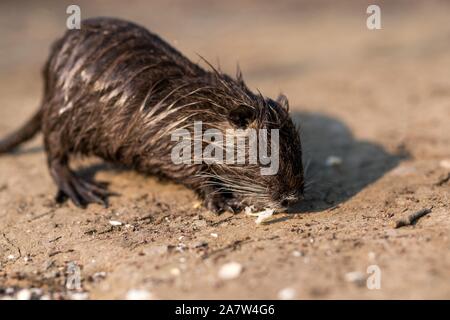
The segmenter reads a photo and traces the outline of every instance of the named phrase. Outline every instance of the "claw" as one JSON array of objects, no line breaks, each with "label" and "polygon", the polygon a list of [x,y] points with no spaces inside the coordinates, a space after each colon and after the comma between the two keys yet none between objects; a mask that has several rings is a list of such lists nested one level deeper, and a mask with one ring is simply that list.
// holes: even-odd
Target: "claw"
[{"label": "claw", "polygon": [[56,163],[51,168],[51,172],[54,179],[57,184],[59,189],[55,199],[59,203],[63,203],[68,197],[78,207],[84,208],[91,203],[96,203],[108,208],[108,196],[112,195],[106,188],[98,184],[84,180],[76,175],[69,169],[67,165],[63,165]]},{"label": "claw", "polygon": [[207,197],[205,200],[205,207],[211,211],[216,214],[220,214],[226,211],[230,212],[234,214],[242,210],[242,205],[241,207],[240,201],[235,198],[231,197],[227,197],[223,195],[217,194],[213,195],[215,196]]}]

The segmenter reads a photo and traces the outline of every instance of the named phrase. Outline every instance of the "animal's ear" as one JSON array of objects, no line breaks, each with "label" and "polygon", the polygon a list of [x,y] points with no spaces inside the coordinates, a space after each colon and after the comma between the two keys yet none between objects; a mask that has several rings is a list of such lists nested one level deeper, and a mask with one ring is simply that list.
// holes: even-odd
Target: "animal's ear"
[{"label": "animal's ear", "polygon": [[229,112],[228,116],[228,120],[234,127],[244,129],[248,127],[250,123],[252,123],[256,117],[256,114],[255,109],[249,106],[245,105],[238,105],[240,106],[236,107]]},{"label": "animal's ear", "polygon": [[280,94],[276,100],[279,105],[284,109],[287,111],[289,111],[289,103],[287,98],[284,94]]},{"label": "animal's ear", "polygon": [[242,72],[240,68],[239,64],[237,64],[236,69],[236,80],[239,85],[244,88],[245,88],[245,83],[243,77]]}]

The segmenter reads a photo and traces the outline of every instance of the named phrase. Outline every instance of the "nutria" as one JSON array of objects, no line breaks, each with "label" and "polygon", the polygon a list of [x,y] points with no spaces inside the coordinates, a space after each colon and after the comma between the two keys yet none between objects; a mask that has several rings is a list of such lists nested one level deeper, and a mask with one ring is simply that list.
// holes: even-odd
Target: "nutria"
[{"label": "nutria", "polygon": [[[276,101],[251,92],[244,82],[239,70],[235,80],[211,66],[206,70],[189,60],[156,35],[133,23],[113,18],[95,18],[83,21],[80,30],[69,30],[52,46],[50,56],[43,71],[45,90],[40,109],[23,127],[0,142],[0,153],[11,151],[23,142],[31,138],[39,131],[43,132],[49,170],[59,190],[56,199],[59,203],[69,197],[76,206],[84,207],[90,203],[106,204],[109,193],[105,186],[82,178],[69,168],[69,158],[75,155],[96,156],[108,161],[145,173],[167,178],[192,188],[203,199],[205,207],[217,213],[225,210],[238,211],[247,205],[263,208],[284,209],[302,196],[304,183],[300,136],[289,115],[287,100],[282,94]],[[174,164],[171,160],[171,151],[174,145],[170,133],[177,128],[189,128],[192,121],[202,121],[205,128],[214,128],[224,132],[228,129],[279,129],[279,169],[275,175],[261,175],[260,164],[224,164],[188,163]]]}]

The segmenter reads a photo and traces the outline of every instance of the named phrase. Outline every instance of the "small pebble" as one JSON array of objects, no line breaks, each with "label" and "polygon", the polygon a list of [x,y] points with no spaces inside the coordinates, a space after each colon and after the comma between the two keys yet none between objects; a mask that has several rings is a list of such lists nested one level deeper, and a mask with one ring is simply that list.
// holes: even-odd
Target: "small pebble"
[{"label": "small pebble", "polygon": [[442,168],[449,169],[450,169],[450,159],[444,159],[446,160],[442,160],[440,161],[440,165]]},{"label": "small pebble", "polygon": [[69,294],[69,298],[72,300],[86,300],[90,297],[89,296],[87,292],[74,292],[76,293],[71,293]]},{"label": "small pebble", "polygon": [[17,292],[16,299],[19,300],[30,300],[32,295],[32,294],[31,290],[27,289],[21,289],[21,290]]},{"label": "small pebble", "polygon": [[241,264],[236,262],[232,262],[224,264],[220,267],[218,274],[219,278],[223,280],[231,280],[236,278],[240,276],[241,273],[243,268]]},{"label": "small pebble", "polygon": [[182,273],[181,272],[179,268],[173,268],[170,270],[170,274],[173,276],[178,276]]},{"label": "small pebble", "polygon": [[216,233],[211,233],[210,235],[215,238],[218,238],[218,234]]},{"label": "small pebble", "polygon": [[186,250],[187,247],[186,244],[182,243],[180,243],[175,247],[175,251],[182,253]]},{"label": "small pebble", "polygon": [[97,272],[92,275],[92,279],[95,283],[95,281],[99,281],[105,279],[107,274],[106,272],[102,271],[101,272]]},{"label": "small pebble", "polygon": [[193,209],[197,209],[201,207],[202,205],[202,203],[198,201],[194,203],[193,208]]},{"label": "small pebble", "polygon": [[208,245],[208,243],[204,241],[200,241],[193,244],[194,248],[198,248],[207,247]]},{"label": "small pebble", "polygon": [[356,271],[352,271],[354,272],[349,272],[345,274],[345,278],[347,282],[350,282],[355,283],[358,285],[362,285],[364,284],[366,280],[365,276],[362,272]]},{"label": "small pebble", "polygon": [[9,287],[5,289],[5,294],[10,295],[14,294],[14,288],[10,287]]},{"label": "small pebble", "polygon": [[332,156],[334,155],[327,157],[325,164],[329,167],[336,167],[341,165],[342,163],[342,158],[341,158],[337,156]]},{"label": "small pebble", "polygon": [[302,257],[303,255],[304,254],[300,251],[296,250],[295,249],[292,253],[293,256],[296,257]]},{"label": "small pebble", "polygon": [[144,289],[132,289],[127,292],[126,297],[127,300],[149,300],[153,298],[153,297],[152,293]]},{"label": "small pebble", "polygon": [[278,292],[278,299],[283,300],[291,300],[295,299],[296,294],[296,290],[288,287],[283,289]]},{"label": "small pebble", "polygon": [[109,223],[110,225],[115,226],[121,226],[122,224],[122,222],[113,220],[110,220]]}]

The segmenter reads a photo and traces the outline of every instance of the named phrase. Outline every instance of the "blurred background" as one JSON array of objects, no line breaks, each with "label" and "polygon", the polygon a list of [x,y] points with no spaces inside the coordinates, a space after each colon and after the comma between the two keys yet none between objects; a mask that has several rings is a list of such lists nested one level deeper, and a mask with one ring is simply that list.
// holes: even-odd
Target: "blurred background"
[{"label": "blurred background", "polygon": [[[0,228],[16,246],[33,255],[33,262],[0,260],[0,288],[3,281],[15,286],[14,272],[23,272],[21,287],[51,283],[47,278],[37,281],[34,273],[50,260],[47,250],[58,250],[55,265],[61,269],[72,259],[83,265],[85,276],[106,270],[109,276],[99,284],[86,282],[92,298],[123,298],[129,287],[147,287],[159,298],[279,298],[278,292],[285,286],[296,290],[296,298],[450,298],[449,184],[443,177],[450,172],[450,1],[376,0],[316,1],[294,0],[272,1],[265,0],[215,1],[174,0],[164,1],[0,1],[0,136],[15,128],[37,109],[42,92],[41,70],[47,58],[51,43],[66,31],[67,5],[76,4],[81,7],[81,17],[112,16],[127,19],[147,27],[196,62],[200,54],[233,77],[238,63],[249,87],[274,98],[282,91],[288,96],[294,119],[302,128],[305,160],[310,160],[315,176],[313,201],[298,209],[298,213],[263,228],[256,227],[254,221],[243,215],[236,215],[224,224],[200,209],[191,209],[195,196],[182,188],[173,188],[127,173],[107,172],[102,175],[123,195],[112,200],[114,212],[123,212],[119,218],[110,211],[95,207],[83,212],[69,205],[54,209],[51,216],[39,217],[47,212],[55,189],[47,171],[40,137],[34,141],[34,151],[0,158]],[[413,227],[391,230],[390,221],[401,214],[433,206],[433,212]],[[241,279],[224,283],[217,280],[217,271],[222,262],[238,260],[245,266]],[[134,221],[138,229],[130,231],[118,229],[103,235],[90,233],[111,218]],[[378,264],[383,272],[382,290],[368,290],[363,283],[367,264]],[[381,7],[381,30],[368,30],[366,7],[375,3]],[[181,235],[188,249],[185,253],[152,254],[152,246],[178,245]],[[158,225],[137,219],[149,213],[162,216]],[[327,166],[326,158],[337,155],[343,162],[338,168]],[[157,202],[148,200],[143,193],[157,192]],[[14,247],[3,241],[4,252],[15,254]],[[195,229],[192,221],[202,222],[204,227]],[[221,253],[209,259],[208,250]],[[208,241],[208,246],[195,246],[200,241]],[[171,267],[179,268],[180,274],[171,273]],[[210,238],[211,231],[219,234],[217,239]],[[195,220],[201,214],[208,220]],[[59,240],[50,244],[49,236]],[[166,206],[172,209],[160,212]],[[24,228],[34,232],[23,233]],[[206,258],[200,255],[206,249]]]},{"label": "blurred background", "polygon": [[[410,126],[422,125],[409,123],[409,118],[432,106],[421,104],[421,94],[431,93],[437,97],[448,92],[448,73],[450,45],[450,3],[446,1],[304,1],[286,0],[278,2],[268,1],[180,1],[130,1],[77,1],[83,18],[98,16],[113,16],[131,20],[147,27],[195,61],[199,60],[197,54],[203,56],[226,72],[234,75],[237,63],[241,66],[249,86],[254,89],[259,88],[265,95],[275,96],[281,91],[289,96],[292,107],[325,112],[339,117],[353,116],[345,122],[364,138],[379,139],[389,143],[393,137],[405,139]],[[2,118],[19,113],[24,116],[36,106],[40,97],[41,83],[40,72],[48,54],[50,44],[66,30],[66,7],[75,2],[65,1],[2,1],[0,5],[0,97]],[[382,30],[369,30],[366,26],[366,9],[369,4],[381,5]],[[427,112],[419,120],[431,122],[445,120]],[[444,128],[434,125],[428,128],[428,134],[444,135]],[[9,127],[8,123],[1,122],[0,126]]]}]

